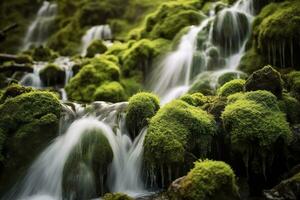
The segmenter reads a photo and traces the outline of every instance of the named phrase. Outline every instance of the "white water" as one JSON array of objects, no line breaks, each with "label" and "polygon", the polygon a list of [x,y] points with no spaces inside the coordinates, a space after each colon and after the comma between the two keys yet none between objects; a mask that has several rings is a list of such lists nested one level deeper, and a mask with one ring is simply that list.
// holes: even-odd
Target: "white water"
[{"label": "white water", "polygon": [[31,24],[27,30],[25,38],[24,38],[22,50],[26,50],[33,45],[38,46],[43,45],[46,41],[51,31],[52,26],[53,27],[57,11],[57,4],[55,3],[51,3],[47,1],[44,1],[40,9],[39,10],[35,19]]},{"label": "white water", "polygon": [[[113,159],[111,167],[109,170],[108,186],[110,191],[119,192],[124,192],[132,196],[138,196],[146,193],[141,178],[141,174],[143,147],[144,136],[147,133],[145,128],[133,142],[128,135],[125,126],[124,115],[123,113],[128,103],[109,104],[102,102],[97,102],[91,105],[94,109],[94,114],[86,114],[82,116],[82,109],[78,109],[79,118],[73,122],[64,134],[60,135],[54,140],[50,146],[46,148],[32,165],[24,179],[18,184],[12,190],[4,199],[11,200],[63,200],[62,190],[63,172],[65,164],[75,146],[79,143],[82,136],[90,130],[101,130],[104,135],[108,140],[113,152]],[[88,191],[94,186],[92,179],[87,179],[88,183],[83,184],[80,186]],[[90,188],[84,188],[87,184]]]},{"label": "white water", "polygon": [[[147,84],[152,91],[160,96],[162,100],[162,104],[165,104],[175,98],[177,98],[188,91],[193,81],[194,77],[202,77],[198,74],[211,70],[214,75],[212,81],[211,85],[215,86],[218,84],[213,81],[223,74],[229,71],[235,71],[244,53],[247,40],[249,36],[253,15],[253,4],[252,0],[240,0],[231,7],[223,9],[217,13],[213,9],[207,19],[203,20],[199,26],[191,26],[190,31],[182,37],[176,50],[168,54],[153,71],[148,78],[148,84]],[[210,56],[209,51],[214,48],[219,56],[217,57],[223,56],[225,62],[218,67],[220,70],[210,69],[210,62],[216,58]],[[225,30],[228,24],[233,34],[238,36],[234,40],[230,37],[224,38],[225,41],[221,44],[214,44],[214,38],[229,30]],[[241,29],[240,17],[246,19],[247,32]],[[200,34],[205,34],[206,37],[202,44],[198,44],[198,38]],[[234,41],[238,43],[238,49],[236,53],[232,50]],[[201,54],[200,61],[196,62],[193,59],[197,52],[200,56]],[[224,19],[229,16],[230,21],[229,25],[227,20]],[[197,74],[192,74],[196,68]],[[222,55],[222,52],[230,55]]]},{"label": "white water", "polygon": [[95,40],[102,40],[107,41],[108,44],[111,39],[112,39],[112,32],[109,25],[97,25],[99,26],[94,26],[90,28],[82,38],[82,42],[81,53],[82,56],[85,56],[87,52],[86,52],[89,45]]}]

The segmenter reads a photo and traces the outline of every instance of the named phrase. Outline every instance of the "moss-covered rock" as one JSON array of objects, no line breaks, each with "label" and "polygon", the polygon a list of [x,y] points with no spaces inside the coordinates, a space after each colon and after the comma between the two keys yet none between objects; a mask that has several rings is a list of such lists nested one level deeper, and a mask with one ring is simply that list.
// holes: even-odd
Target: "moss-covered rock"
[{"label": "moss-covered rock", "polygon": [[155,115],[159,108],[159,98],[155,95],[151,93],[142,92],[134,95],[129,99],[129,104],[127,109],[126,118],[126,124],[128,129],[130,133],[133,138],[137,136],[141,129],[146,126],[151,118]]},{"label": "moss-covered rock", "polygon": [[94,40],[88,47],[86,51],[87,51],[86,54],[87,57],[92,57],[97,54],[101,54],[105,52],[107,50],[107,46],[104,44],[102,40]]},{"label": "moss-covered rock", "polygon": [[300,122],[300,111],[299,113],[300,107],[300,103],[297,99],[293,97],[289,94],[288,93],[284,93],[282,98],[283,99],[279,101],[279,106],[282,112],[286,113],[287,119],[291,124],[299,124]]},{"label": "moss-covered rock", "polygon": [[64,198],[81,199],[89,199],[95,196],[99,196],[103,194],[107,189],[104,187],[105,177],[107,174],[109,165],[112,161],[113,157],[113,153],[109,143],[107,139],[104,135],[101,130],[97,129],[91,129],[87,131],[81,136],[80,141],[74,148],[68,158],[64,167],[63,176],[63,190]]},{"label": "moss-covered rock", "polygon": [[215,161],[206,160],[195,162],[194,168],[184,177],[180,179],[177,183],[173,183],[169,189],[168,193],[171,199],[182,200],[239,200],[240,198],[236,181],[235,175],[233,171],[229,165],[221,161]]},{"label": "moss-covered rock", "polygon": [[65,88],[67,93],[70,100],[85,102],[90,102],[94,100],[96,89],[104,83],[108,81],[119,81],[120,74],[120,70],[118,66],[113,62],[104,57],[96,57],[88,64],[82,67],[80,71],[69,81]]},{"label": "moss-covered rock", "polygon": [[95,90],[94,97],[93,99],[97,101],[105,101],[114,103],[124,101],[127,99],[124,88],[123,87],[119,82],[114,81],[112,82],[108,82],[103,84]]},{"label": "moss-covered rock", "polygon": [[142,80],[139,80],[141,79],[137,77],[133,77],[131,78],[125,79],[121,79],[120,82],[124,89],[127,96],[130,97],[139,92],[143,91]]},{"label": "moss-covered rock", "polygon": [[220,119],[221,115],[225,108],[227,104],[227,98],[222,96],[211,96],[207,98],[207,102],[202,106],[202,109],[206,110],[209,113],[214,116],[215,120],[218,122],[222,121]]},{"label": "moss-covered rock", "polygon": [[293,96],[299,100],[300,100],[300,72],[298,71],[293,71],[288,74],[286,80],[287,78],[287,87],[290,92],[291,92],[292,96]]},{"label": "moss-covered rock", "polygon": [[263,56],[257,52],[257,51],[253,46],[252,48],[246,51],[239,64],[238,68],[244,72],[249,73],[249,74],[252,73],[257,70],[261,69],[261,66],[264,66],[268,64],[268,62],[265,56]]},{"label": "moss-covered rock", "polygon": [[53,60],[58,57],[58,54],[51,49],[47,47],[41,46],[34,48],[32,52],[32,56],[33,60],[38,61],[49,61]]},{"label": "moss-covered rock", "polygon": [[198,76],[192,84],[188,92],[191,93],[201,93],[205,95],[213,95],[215,92],[213,88],[211,86],[211,73],[209,72],[205,72],[198,75]]},{"label": "moss-covered rock", "polygon": [[55,64],[49,64],[44,67],[44,68],[40,70],[39,75],[42,82],[45,86],[52,86],[63,85],[65,82],[65,74],[66,72],[59,66]]},{"label": "moss-covered rock", "polygon": [[134,199],[125,194],[121,193],[112,193],[114,194],[110,193],[108,193],[104,195],[103,200],[132,200]]},{"label": "moss-covered rock", "polygon": [[6,190],[15,183],[16,179],[20,177],[24,171],[37,155],[57,134],[61,109],[60,103],[57,97],[51,93],[39,91],[25,91],[21,94],[15,94],[18,96],[7,98],[4,103],[0,105],[1,116],[0,117],[0,133],[6,137],[4,143],[5,151],[1,152],[4,158],[4,162],[1,163],[3,167],[0,174],[0,191]]},{"label": "moss-covered rock", "polygon": [[221,86],[222,86],[226,83],[232,80],[237,79],[245,79],[247,78],[247,74],[243,73],[244,72],[233,71],[229,71],[224,73],[218,77],[218,85]]},{"label": "moss-covered rock", "polygon": [[179,100],[175,100],[162,107],[150,121],[148,131],[144,143],[144,159],[149,165],[154,167],[169,166],[175,164],[181,168],[185,165],[190,165],[186,159],[185,154],[191,154],[197,157],[206,157],[211,152],[211,142],[216,130],[216,125],[213,117],[201,109],[190,105],[183,101]]},{"label": "moss-covered rock", "polygon": [[257,71],[250,75],[248,79],[246,80],[245,87],[246,91],[265,90],[272,92],[275,95],[281,99],[283,87],[282,85],[283,83],[280,73],[270,66],[265,66],[265,67]]},{"label": "moss-covered rock", "polygon": [[195,93],[191,94],[186,94],[180,97],[180,100],[184,101],[189,104],[193,106],[199,107],[205,104],[208,100],[208,98],[201,93]]},{"label": "moss-covered rock", "polygon": [[33,91],[33,88],[29,87],[25,87],[18,84],[13,83],[13,84],[10,85],[4,90],[2,96],[1,94],[1,98],[0,102],[1,104],[5,102],[7,99],[12,98],[13,98],[24,93],[27,93]]},{"label": "moss-covered rock", "polygon": [[230,95],[236,93],[245,91],[244,90],[244,86],[246,81],[242,79],[236,79],[231,81],[230,81],[226,83],[218,89],[218,95],[220,96],[224,96],[226,97]]}]

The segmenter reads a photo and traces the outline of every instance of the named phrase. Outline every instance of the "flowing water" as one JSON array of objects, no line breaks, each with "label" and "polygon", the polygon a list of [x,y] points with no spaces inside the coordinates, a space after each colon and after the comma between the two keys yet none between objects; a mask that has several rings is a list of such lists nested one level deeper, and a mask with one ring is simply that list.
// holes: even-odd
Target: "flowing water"
[{"label": "flowing water", "polygon": [[99,26],[94,26],[90,28],[82,38],[82,42],[81,53],[82,56],[85,56],[87,52],[86,52],[89,45],[95,40],[102,40],[106,41],[106,43],[108,46],[110,42],[109,42],[112,38],[112,32],[109,25],[97,25]]},{"label": "flowing water", "polygon": [[[188,91],[193,81],[197,81],[202,78],[201,73],[209,74],[206,72],[210,71],[211,81],[217,81],[219,76],[225,73],[235,71],[244,53],[246,43],[250,33],[253,16],[253,4],[252,0],[240,0],[235,4],[229,8],[225,8],[217,12],[213,8],[207,18],[201,22],[199,26],[192,26],[189,30],[181,39],[176,50],[168,54],[153,71],[148,78],[148,85],[150,89],[161,97],[162,105],[180,96]],[[211,82],[210,86],[216,86],[217,82]]]},{"label": "flowing water", "polygon": [[[7,195],[4,199],[13,200],[63,200],[63,192],[64,167],[73,150],[90,130],[99,130],[107,138],[113,153],[113,160],[108,170],[107,176],[94,177],[87,167],[82,165],[83,173],[78,174],[80,186],[80,192],[86,199],[96,198],[94,178],[100,179],[102,193],[105,187],[111,192],[123,192],[133,196],[138,196],[147,193],[142,178],[143,141],[147,131],[145,127],[135,139],[130,138],[125,125],[125,111],[128,103],[111,104],[103,102],[96,102],[87,106],[71,103],[64,103],[65,117],[61,119],[61,125],[58,137],[43,151],[30,168],[24,179],[17,184]],[[244,52],[246,42],[250,32],[250,27],[252,20],[252,0],[239,0],[236,4],[228,8],[224,8],[217,13],[213,9],[207,19],[203,20],[199,26],[192,26],[186,34],[182,36],[177,48],[174,52],[169,53],[153,72],[149,79],[150,88],[156,93],[161,96],[163,104],[187,92],[194,80],[209,78],[212,89],[217,87],[218,77],[227,72],[236,72],[236,68]],[[86,48],[93,39],[111,39],[111,32],[108,26],[97,26],[91,28],[82,39],[82,53],[85,54]],[[38,74],[43,65],[36,62],[34,73],[26,75],[21,82],[25,84],[29,82],[31,86],[43,87]],[[66,83],[72,75],[71,70],[71,65],[66,65],[65,70],[71,72],[66,74]],[[61,91],[65,93],[62,87]]]},{"label": "flowing water", "polygon": [[39,46],[44,44],[48,38],[50,33],[51,33],[51,30],[55,24],[55,19],[57,11],[57,4],[52,2],[44,1],[40,9],[39,10],[35,19],[31,24],[27,30],[25,38],[24,38],[22,50],[26,50],[32,46]]}]

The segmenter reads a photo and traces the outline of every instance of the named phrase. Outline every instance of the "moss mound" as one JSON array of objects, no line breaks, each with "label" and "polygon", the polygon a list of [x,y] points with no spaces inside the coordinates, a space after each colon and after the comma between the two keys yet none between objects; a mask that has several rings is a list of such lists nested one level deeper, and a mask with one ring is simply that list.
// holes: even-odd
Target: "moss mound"
[{"label": "moss mound", "polygon": [[184,101],[189,104],[193,106],[198,107],[204,105],[208,100],[208,98],[204,95],[201,93],[194,93],[192,94],[187,94],[180,97],[180,100]]},{"label": "moss mound", "polygon": [[218,95],[220,96],[224,96],[226,97],[230,95],[236,93],[245,91],[244,90],[244,86],[246,81],[242,79],[236,79],[231,81],[230,81],[226,83],[218,89]]},{"label": "moss mound", "polygon": [[142,92],[136,94],[129,99],[129,104],[127,109],[126,118],[126,124],[128,129],[130,133],[133,138],[138,135],[138,134],[141,130],[141,129],[147,125],[149,120],[155,115],[159,108],[159,100],[157,96],[151,93]]},{"label": "moss mound", "polygon": [[39,47],[37,47],[33,49],[31,53],[32,55],[33,60],[38,61],[49,61],[53,60],[58,57],[58,54],[51,49],[47,47],[41,46]]},{"label": "moss mound", "polygon": [[13,98],[24,93],[32,92],[33,90],[33,88],[29,87],[25,87],[18,84],[13,83],[13,84],[10,85],[4,90],[2,95],[1,96],[0,102],[1,104],[5,102],[7,99],[12,98]]},{"label": "moss mound", "polygon": [[[83,199],[92,199],[95,195],[99,195],[99,196],[105,192],[105,189],[103,183],[105,181],[104,178],[107,174],[108,169],[109,165],[112,161],[113,157],[113,153],[109,143],[107,139],[103,134],[101,130],[97,129],[90,129],[82,136],[79,143],[75,146],[64,167],[63,176],[63,190],[64,198]],[[85,187],[89,192],[80,188]],[[86,183],[83,187],[82,183]]]},{"label": "moss mound", "polygon": [[80,71],[69,81],[65,88],[69,98],[72,100],[83,102],[90,102],[94,100],[96,90],[99,86],[100,88],[103,83],[111,81],[119,81],[120,73],[119,67],[113,62],[109,60],[105,57],[96,57],[88,64],[82,67]]},{"label": "moss mound", "polygon": [[88,46],[87,50],[86,57],[92,57],[97,54],[103,54],[106,50],[107,52],[107,48],[106,46],[103,42],[102,40],[95,40]]},{"label": "moss mound", "polygon": [[184,163],[184,154],[187,152],[193,153],[196,157],[209,155],[211,142],[216,130],[216,126],[212,116],[211,116],[201,109],[190,105],[180,100],[175,100],[167,104],[159,110],[155,116],[150,121],[149,128],[145,138],[144,147],[145,161],[154,166],[165,165],[169,165],[177,163]]},{"label": "moss mound", "polygon": [[49,64],[43,68],[39,73],[39,75],[42,81],[45,86],[50,86],[63,85],[65,81],[65,72],[62,68],[55,64]]},{"label": "moss mound", "polygon": [[235,175],[233,171],[229,165],[225,163],[220,161],[215,161],[206,160],[195,162],[195,166],[179,183],[180,186],[177,193],[173,194],[170,191],[171,196],[175,194],[174,199],[197,200],[238,200],[240,199],[236,182]]},{"label": "moss mound", "polygon": [[295,98],[290,95],[291,94],[284,93],[282,98],[283,99],[279,101],[279,106],[282,112],[286,113],[287,119],[291,124],[299,124],[300,122],[300,111],[299,113],[300,107],[300,102]]},{"label": "moss mound", "polygon": [[287,76],[287,86],[292,95],[293,96],[299,100],[300,100],[300,72],[298,71],[292,71],[294,72],[290,72]]},{"label": "moss mound", "polygon": [[124,101],[127,99],[124,88],[123,87],[119,82],[113,81],[115,82],[110,82],[102,84],[101,86],[97,88],[94,94],[94,98],[93,99],[97,101],[105,101],[114,103]]},{"label": "moss mound", "polygon": [[278,72],[270,66],[265,66],[265,67],[257,71],[256,71],[251,75],[250,75],[245,84],[245,87],[246,91],[265,90],[272,92],[275,95],[280,98],[282,95],[283,85],[282,87],[283,82],[280,73]]}]

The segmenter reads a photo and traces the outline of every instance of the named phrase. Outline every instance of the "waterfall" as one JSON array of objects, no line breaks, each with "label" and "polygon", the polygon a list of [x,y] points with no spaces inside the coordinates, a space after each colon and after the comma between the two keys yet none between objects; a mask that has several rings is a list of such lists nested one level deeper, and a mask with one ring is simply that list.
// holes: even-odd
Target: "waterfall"
[{"label": "waterfall", "polygon": [[52,28],[53,28],[57,11],[57,4],[55,3],[51,3],[47,1],[44,1],[40,9],[39,10],[35,19],[31,24],[28,29],[24,38],[22,50],[26,50],[32,46],[32,45],[37,46],[43,45],[46,41],[47,40]]},{"label": "waterfall", "polygon": [[[195,78],[199,78],[202,73],[209,71],[212,73],[213,81],[223,74],[229,71],[235,71],[244,53],[247,40],[250,34],[251,26],[253,19],[253,4],[252,0],[238,0],[235,4],[228,8],[224,8],[218,12],[215,12],[215,5],[209,13],[209,16],[201,22],[199,26],[191,26],[189,30],[181,39],[176,50],[168,54],[157,66],[150,74],[147,78],[147,87],[161,97],[161,103],[164,104],[180,96],[188,91],[191,84]],[[210,85],[216,85],[214,82]]]},{"label": "waterfall", "polygon": [[82,37],[82,41],[81,54],[83,56],[85,56],[87,52],[86,52],[89,45],[95,40],[103,40],[109,42],[112,38],[112,33],[111,29],[109,25],[96,25],[98,26],[94,26],[87,30],[86,34]]},{"label": "waterfall", "polygon": [[[78,111],[71,111],[71,115],[76,118],[66,130],[64,134],[59,135],[40,155],[34,163],[30,167],[25,178],[12,189],[4,198],[8,200],[63,200],[63,191],[62,187],[63,181],[63,173],[66,162],[75,146],[79,143],[83,135],[90,130],[100,130],[102,134],[106,137],[111,147],[113,154],[113,159],[110,169],[109,167],[108,188],[113,192],[123,192],[129,195],[134,196],[142,195],[146,193],[141,178],[141,174],[143,147],[144,136],[147,133],[145,128],[133,142],[127,134],[125,123],[125,119],[124,112],[127,106],[127,102],[114,104],[110,104],[103,102],[96,102],[90,106],[94,109],[93,113],[84,112],[82,107],[74,106]],[[80,184],[81,190],[90,191],[94,184],[91,177],[83,180],[85,184]],[[68,119],[62,122],[67,123]],[[88,171],[85,171],[89,176]],[[72,108],[67,109],[72,110]],[[92,197],[96,198],[97,196]]]}]

